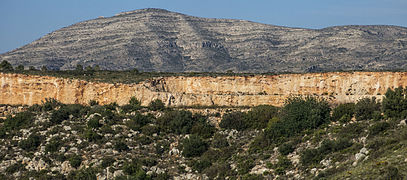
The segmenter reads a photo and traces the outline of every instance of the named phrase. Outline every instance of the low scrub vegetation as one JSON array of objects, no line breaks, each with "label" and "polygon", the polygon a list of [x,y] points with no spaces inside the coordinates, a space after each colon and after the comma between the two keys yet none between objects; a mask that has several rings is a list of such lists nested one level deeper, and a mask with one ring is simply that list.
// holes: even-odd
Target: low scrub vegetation
[{"label": "low scrub vegetation", "polygon": [[[48,99],[41,104],[32,106],[26,111],[13,114],[0,122],[0,163],[8,165],[0,171],[0,178],[28,179],[32,177],[38,179],[96,179],[103,175],[115,175],[115,179],[170,179],[176,177],[180,179],[198,179],[202,177],[213,179],[271,179],[275,178],[294,179],[330,178],[335,179],[359,179],[364,178],[399,179],[405,177],[407,171],[405,162],[407,131],[403,113],[407,109],[396,103],[404,101],[404,88],[400,88],[393,90],[389,89],[382,102],[372,98],[364,98],[355,103],[339,104],[332,107],[326,100],[315,97],[289,97],[283,107],[264,105],[246,109],[226,107],[214,113],[201,108],[191,110],[167,107],[157,99],[144,108],[136,98],[132,98],[127,105],[120,106],[116,104],[100,105],[95,102],[87,106],[81,105],[64,105],[53,99]],[[31,167],[32,163],[36,167],[43,164],[41,172]],[[62,163],[68,172],[62,171]]]}]

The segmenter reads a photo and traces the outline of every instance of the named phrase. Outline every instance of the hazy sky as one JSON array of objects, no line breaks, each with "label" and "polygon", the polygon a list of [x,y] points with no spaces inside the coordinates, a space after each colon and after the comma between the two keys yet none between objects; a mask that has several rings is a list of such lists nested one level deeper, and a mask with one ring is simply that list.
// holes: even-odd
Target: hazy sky
[{"label": "hazy sky", "polygon": [[395,25],[407,27],[407,0],[0,0],[0,53],[6,52],[29,43],[48,33],[81,21],[97,18],[99,16],[112,16],[119,12],[128,11],[145,8],[161,8],[186,14],[201,17],[242,19],[269,24],[293,27],[314,28],[322,28],[337,25],[349,25],[353,24],[372,25]]}]

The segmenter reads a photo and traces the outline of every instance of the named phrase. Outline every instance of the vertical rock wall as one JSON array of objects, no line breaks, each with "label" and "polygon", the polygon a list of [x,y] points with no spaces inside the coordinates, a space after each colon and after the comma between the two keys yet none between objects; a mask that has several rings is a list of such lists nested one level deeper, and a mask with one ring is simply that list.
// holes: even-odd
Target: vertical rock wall
[{"label": "vertical rock wall", "polygon": [[334,103],[353,102],[361,98],[374,96],[381,99],[387,89],[402,86],[407,86],[407,73],[403,72],[335,72],[331,73],[293,74],[286,74],[270,76],[230,76],[208,77],[185,77],[181,76],[156,78],[137,84],[116,84],[89,82],[78,80],[41,76],[33,76],[17,74],[0,74],[0,104],[39,104],[47,98],[54,98],[64,103],[76,103],[85,104],[92,100],[96,100],[103,104],[115,102],[121,105],[126,104],[132,95],[141,100],[143,105],[147,105],[151,100],[160,99],[170,106],[214,105],[227,106],[253,106],[263,104],[269,104],[279,106],[283,105],[285,99],[291,95],[315,95],[325,98]]}]

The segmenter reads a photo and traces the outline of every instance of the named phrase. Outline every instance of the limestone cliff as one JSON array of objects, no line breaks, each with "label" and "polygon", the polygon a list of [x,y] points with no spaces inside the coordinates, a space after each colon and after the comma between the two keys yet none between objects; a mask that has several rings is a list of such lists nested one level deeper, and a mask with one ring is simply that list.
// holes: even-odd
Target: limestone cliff
[{"label": "limestone cliff", "polygon": [[266,104],[281,106],[289,95],[315,95],[325,98],[334,103],[341,102],[353,102],[363,97],[374,97],[382,98],[387,89],[402,86],[407,86],[407,72],[334,72],[329,73],[295,74],[244,76],[195,77],[188,77],[180,76],[156,78],[136,84],[113,84],[92,82],[43,76],[33,76],[18,74],[0,74],[1,87],[0,92],[0,104],[25,104],[29,105],[41,103],[46,98],[54,98],[64,103],[76,103],[85,104],[92,100],[96,100],[103,104],[115,102],[121,105],[126,104],[132,95],[141,100],[143,105],[147,105],[151,100],[160,99],[170,106],[214,105],[225,106],[252,106]]}]

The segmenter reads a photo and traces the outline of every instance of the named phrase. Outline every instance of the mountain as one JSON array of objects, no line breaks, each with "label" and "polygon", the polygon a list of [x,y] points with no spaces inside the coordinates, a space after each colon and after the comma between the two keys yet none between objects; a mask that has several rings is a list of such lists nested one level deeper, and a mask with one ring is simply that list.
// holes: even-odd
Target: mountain
[{"label": "mountain", "polygon": [[308,72],[350,70],[384,70],[407,69],[407,27],[377,25],[371,26],[338,26],[321,29],[305,29],[276,26],[241,20],[200,18],[160,9],[142,9],[134,11],[121,13],[109,18],[102,17],[78,23],[55,31],[29,44],[6,53],[0,55],[0,61],[7,60],[13,65],[33,66],[37,67],[46,66],[50,69],[74,69],[76,65],[91,66],[99,65],[102,69],[117,70],[123,70],[136,68],[141,71],[183,72],[187,71],[208,72],[223,72],[229,70],[236,72]]}]

